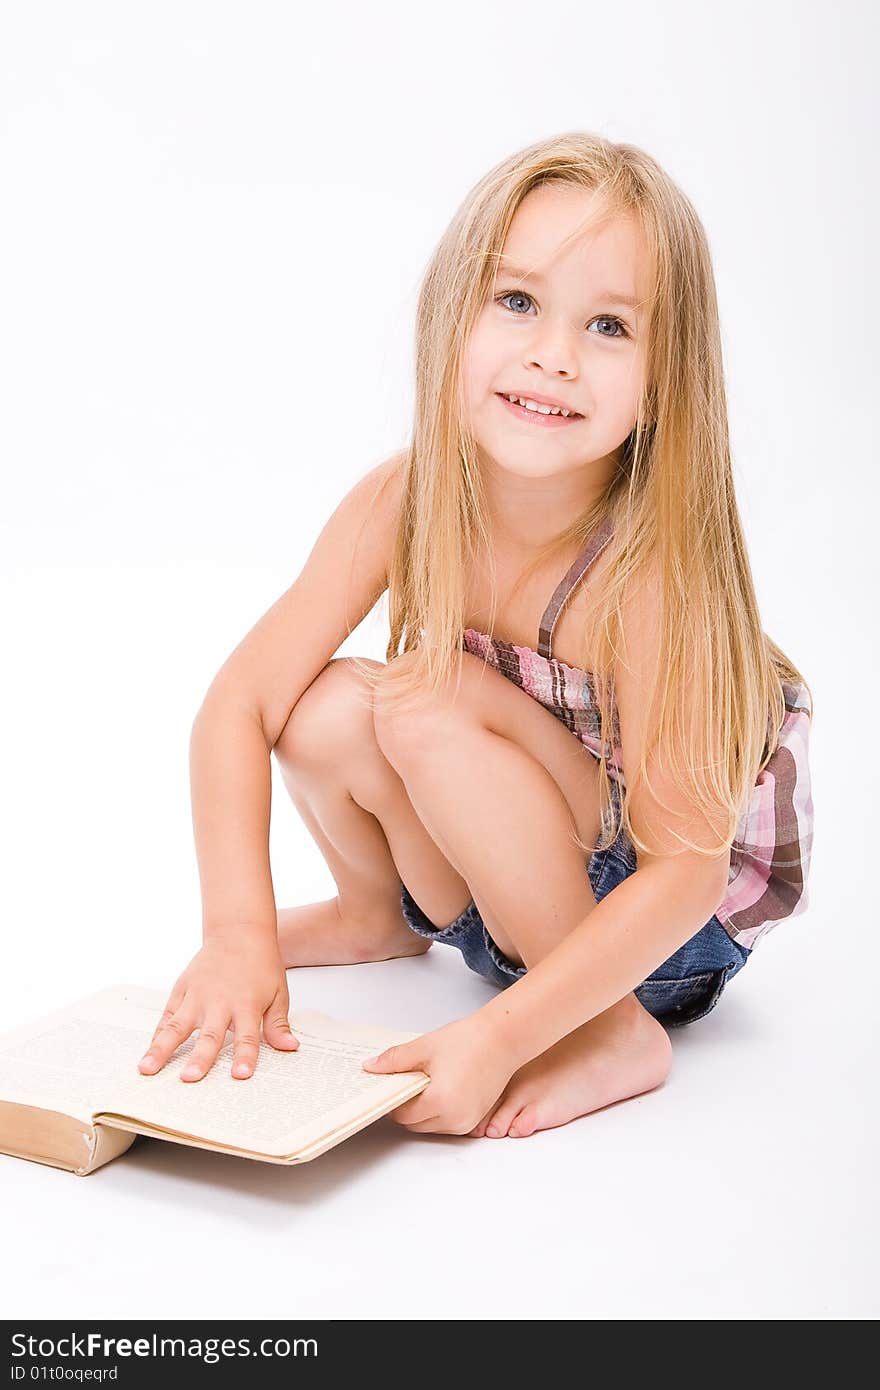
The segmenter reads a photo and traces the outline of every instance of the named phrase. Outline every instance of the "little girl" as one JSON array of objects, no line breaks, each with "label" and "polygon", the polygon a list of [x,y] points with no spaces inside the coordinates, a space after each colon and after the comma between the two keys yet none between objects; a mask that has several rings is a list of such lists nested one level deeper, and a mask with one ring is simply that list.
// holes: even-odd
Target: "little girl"
[{"label": "little girl", "polygon": [[[660,1085],[671,1067],[668,1029],[706,1016],[767,931],[805,910],[812,835],[808,748],[813,699],[800,673],[763,631],[734,490],[715,287],[705,232],[689,200],[643,150],[577,131],[530,146],[490,171],[467,196],[432,256],[418,302],[415,422],[410,447],[365,475],[330,517],[297,579],[221,667],[193,723],[191,750],[193,814],[202,890],[204,944],[174,986],[141,1070],[153,1073],[198,1028],[184,1079],[204,1077],[233,1029],[233,1076],[250,1077],[264,1043],[293,1050],[285,967],[381,960],[449,944],[496,989],[476,1013],[380,1054],[370,1071],[427,1071],[431,1084],[392,1115],[412,1131],[525,1137]],[[339,896],[326,902],[276,912],[268,852],[272,750],[290,795],[330,866]],[[387,588],[391,631],[386,664],[333,655]]]}]

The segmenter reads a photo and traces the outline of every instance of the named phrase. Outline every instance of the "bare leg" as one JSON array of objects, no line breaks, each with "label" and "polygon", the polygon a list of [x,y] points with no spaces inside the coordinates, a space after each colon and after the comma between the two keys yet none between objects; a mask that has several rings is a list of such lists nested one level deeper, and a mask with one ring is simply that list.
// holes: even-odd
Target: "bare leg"
[{"label": "bare leg", "polygon": [[[401,881],[382,827],[378,819],[352,797],[346,787],[328,775],[311,783],[299,772],[295,782],[290,772],[282,775],[302,819],[322,851],[338,887],[338,896],[325,902],[278,910],[279,942],[286,967],[310,965],[361,963],[424,953],[433,943],[413,933],[403,919],[400,900]],[[450,921],[460,912],[470,897],[466,887],[448,916]]]},{"label": "bare leg", "polygon": [[544,1053],[533,1059],[512,1077],[500,1099],[472,1133],[474,1137],[527,1137],[540,1130],[556,1127],[611,1104],[639,1095],[660,1086],[669,1074],[672,1057],[671,1041],[661,1023],[645,1010],[632,992],[569,1034]]},{"label": "bare leg", "polygon": [[[511,960],[532,967],[596,907],[581,850],[570,842],[571,813],[551,775],[519,746],[489,730],[465,711],[450,724],[448,712],[443,727],[398,741],[379,723],[379,744],[401,774],[415,810],[449,860],[468,882],[490,935]],[[526,1136],[659,1086],[671,1067],[671,1045],[665,1030],[631,994],[577,1029],[515,1074],[502,1096],[471,1133],[475,1137]]]},{"label": "bare leg", "polygon": [[361,684],[358,675],[343,658],[330,663],[303,696],[275,749],[284,783],[307,828],[319,846],[338,887],[338,897],[322,902],[278,910],[279,944],[285,965],[350,964],[425,953],[432,943],[412,932],[403,919],[400,901],[402,864],[408,882],[418,883],[434,914],[443,922],[454,920],[471,899],[468,886],[453,870],[414,813],[402,782],[376,746],[371,714],[355,698]]},{"label": "bare leg", "polygon": [[[402,758],[393,741],[385,752],[402,776],[410,800],[421,822],[466,882],[491,937],[513,963],[533,966],[597,906],[585,868],[584,851],[572,840],[573,815],[549,771],[515,743],[487,729],[465,714],[454,729],[424,733],[416,748],[406,750]],[[597,803],[599,793],[594,783],[592,793]]]},{"label": "bare leg", "polygon": [[322,902],[282,908],[278,911],[279,944],[285,967],[361,963],[423,953],[432,944],[411,932],[402,917],[400,905],[400,881],[381,827],[375,818],[351,798],[344,786],[325,782],[307,788],[301,777],[293,786],[285,776],[286,785],[303,820],[324,855],[339,889],[337,897]]}]

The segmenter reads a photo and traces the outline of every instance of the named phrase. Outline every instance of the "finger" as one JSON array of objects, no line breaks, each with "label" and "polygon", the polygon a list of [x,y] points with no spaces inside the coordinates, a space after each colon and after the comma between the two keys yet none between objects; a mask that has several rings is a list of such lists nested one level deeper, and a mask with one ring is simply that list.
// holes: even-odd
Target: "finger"
[{"label": "finger", "polygon": [[470,1123],[466,1127],[461,1123],[449,1118],[447,1111],[447,1115],[439,1114],[407,1127],[411,1132],[434,1133],[460,1137],[469,1134],[471,1127]]},{"label": "finger", "polygon": [[276,1048],[288,1051],[299,1049],[300,1042],[293,1034],[289,1020],[289,995],[286,987],[279,990],[263,1018],[262,1024],[265,1041]]},{"label": "finger", "polygon": [[429,1085],[417,1096],[411,1098],[388,1113],[392,1119],[401,1124],[408,1125],[421,1122],[438,1116],[443,1111],[443,1096],[436,1094],[429,1094],[433,1088]]},{"label": "finger", "polygon": [[245,1078],[250,1076],[255,1070],[259,1053],[260,1037],[260,1012],[252,1012],[235,1019],[233,1024],[235,1036],[234,1052],[231,1073],[234,1078]]},{"label": "finger", "polygon": [[201,1079],[212,1067],[224,1042],[230,1020],[228,1015],[217,1015],[213,1019],[205,1020],[199,1029],[199,1038],[188,1061],[181,1074],[181,1079],[185,1081],[196,1081]]},{"label": "finger", "polygon": [[420,1050],[414,1043],[391,1046],[375,1056],[364,1060],[363,1067],[373,1073],[396,1073],[422,1069],[421,1063],[426,1061]]},{"label": "finger", "polygon": [[186,991],[184,987],[178,984],[174,988],[169,997],[165,1008],[154,1030],[147,1049],[149,1052],[159,1033],[168,1021],[179,1011],[184,999]]},{"label": "finger", "polygon": [[423,1120],[417,1123],[409,1124],[405,1126],[410,1132],[423,1132],[421,1133],[434,1132],[441,1133],[448,1132],[443,1123],[441,1116],[437,1115]]},{"label": "finger", "polygon": [[195,1012],[183,1006],[177,1013],[167,1019],[158,1027],[147,1052],[139,1063],[140,1070],[149,1074],[155,1073],[165,1065],[169,1058],[185,1040],[189,1037],[196,1025]]},{"label": "finger", "polygon": [[423,1101],[423,1092],[419,1096],[412,1098],[389,1112],[390,1117],[397,1122],[406,1124],[426,1118],[432,1111],[432,1107]]}]

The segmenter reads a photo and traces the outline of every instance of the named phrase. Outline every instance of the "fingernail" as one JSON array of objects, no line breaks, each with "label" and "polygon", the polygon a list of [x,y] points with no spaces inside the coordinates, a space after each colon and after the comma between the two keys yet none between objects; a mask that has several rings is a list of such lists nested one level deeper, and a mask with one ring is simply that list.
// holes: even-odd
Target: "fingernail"
[{"label": "fingernail", "polygon": [[155,1059],[152,1054],[146,1054],[141,1060],[141,1065],[153,1066]]},{"label": "fingernail", "polygon": [[247,1063],[241,1061],[234,1064],[234,1072],[236,1076],[243,1077],[249,1075],[249,1068]]},{"label": "fingernail", "polygon": [[375,1063],[378,1059],[378,1057],[371,1057],[364,1060],[363,1065],[369,1065]]},{"label": "fingernail", "polygon": [[182,1077],[191,1079],[197,1077],[199,1074],[198,1067],[194,1064],[190,1064],[182,1071]]}]

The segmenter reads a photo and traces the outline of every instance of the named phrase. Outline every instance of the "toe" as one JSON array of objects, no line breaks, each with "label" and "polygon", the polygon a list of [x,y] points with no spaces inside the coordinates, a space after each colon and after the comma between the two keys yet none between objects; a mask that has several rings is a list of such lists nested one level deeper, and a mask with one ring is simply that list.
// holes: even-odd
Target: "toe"
[{"label": "toe", "polygon": [[468,1132],[467,1137],[485,1137],[487,1127],[493,1113],[491,1108],[472,1130]]},{"label": "toe", "polygon": [[502,1102],[491,1118],[486,1131],[487,1137],[503,1137],[508,1134],[510,1123],[522,1107],[522,1100],[511,1097]]},{"label": "toe", "polygon": [[533,1134],[540,1128],[540,1124],[537,1106],[534,1103],[523,1107],[514,1117],[510,1124],[508,1132],[510,1137],[527,1137]]}]

